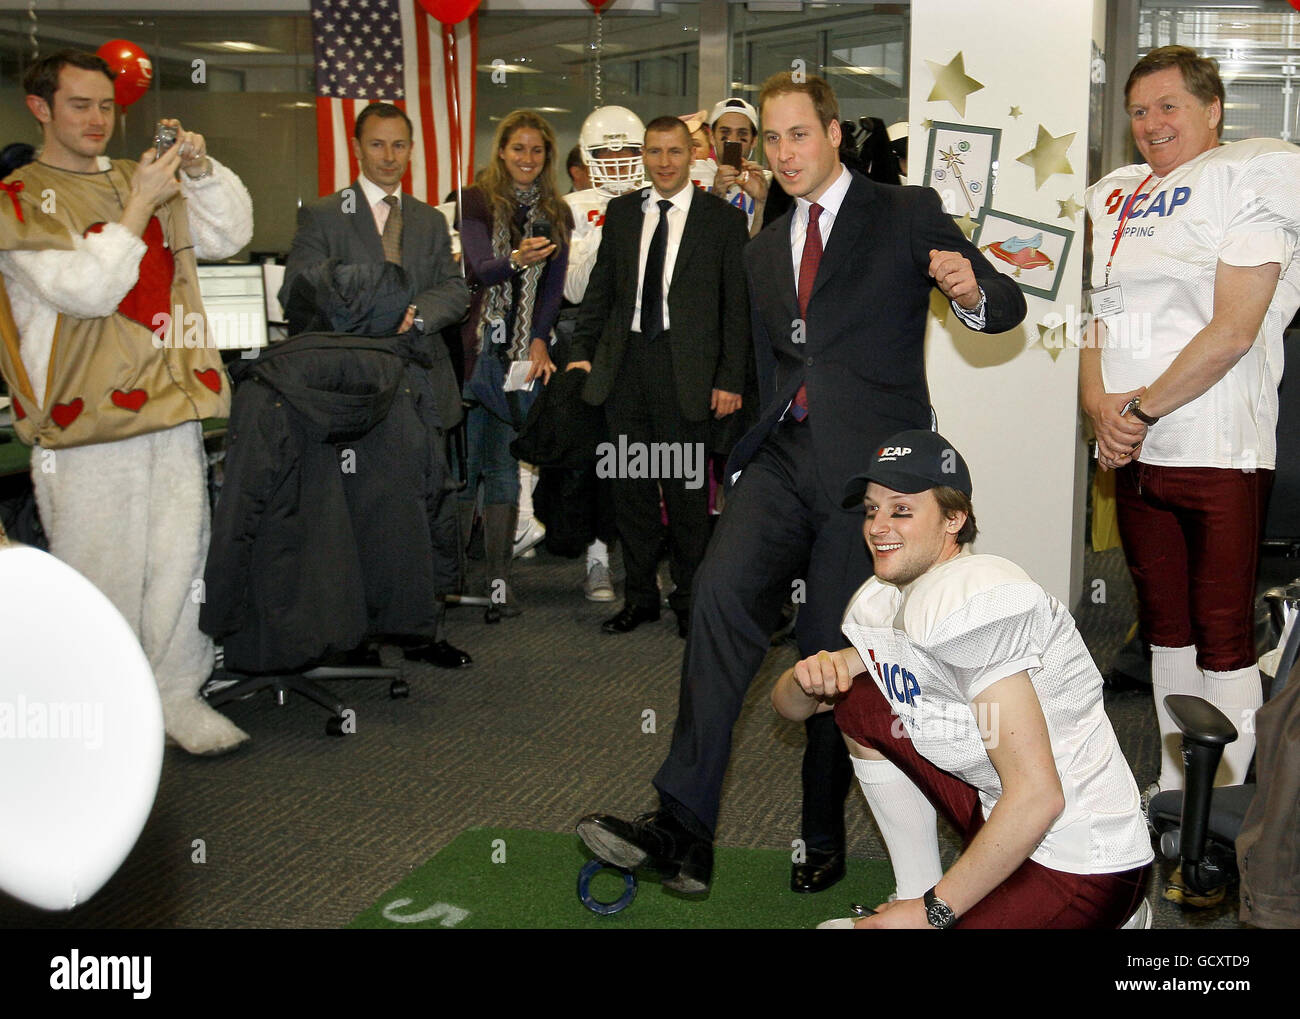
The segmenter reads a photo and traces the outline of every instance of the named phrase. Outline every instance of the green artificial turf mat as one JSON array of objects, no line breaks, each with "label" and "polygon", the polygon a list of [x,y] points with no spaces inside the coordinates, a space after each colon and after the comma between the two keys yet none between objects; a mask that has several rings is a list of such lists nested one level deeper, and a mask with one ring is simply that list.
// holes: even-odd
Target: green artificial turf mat
[{"label": "green artificial turf mat", "polygon": [[[789,891],[791,853],[780,850],[720,848],[716,851],[714,882],[706,897],[686,897],[667,892],[649,874],[640,879],[637,896],[628,908],[613,916],[598,916],[581,905],[576,890],[579,871],[590,856],[577,835],[511,829],[479,828],[467,830],[386,893],[351,922],[350,928],[420,928],[491,929],[510,928],[635,929],[658,928],[811,928],[824,919],[847,915],[851,901],[873,905],[887,898],[893,887],[892,870],[886,861],[849,860],[847,877],[830,890],[813,896]],[[591,892],[598,900],[616,900],[623,892],[619,872],[604,871],[592,879]]]}]

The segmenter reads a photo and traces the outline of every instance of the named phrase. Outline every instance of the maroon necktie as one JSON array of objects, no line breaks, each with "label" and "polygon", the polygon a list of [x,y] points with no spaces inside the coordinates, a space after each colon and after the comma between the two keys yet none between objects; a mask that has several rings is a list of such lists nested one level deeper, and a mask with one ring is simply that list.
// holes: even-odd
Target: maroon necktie
[{"label": "maroon necktie", "polygon": [[[809,220],[800,265],[798,283],[798,301],[801,318],[806,318],[807,310],[823,252],[822,241],[818,224],[819,216],[823,210],[821,206],[814,203],[809,206]],[[801,422],[807,418],[808,412],[806,385],[801,385],[792,402],[790,412],[795,421]]]}]

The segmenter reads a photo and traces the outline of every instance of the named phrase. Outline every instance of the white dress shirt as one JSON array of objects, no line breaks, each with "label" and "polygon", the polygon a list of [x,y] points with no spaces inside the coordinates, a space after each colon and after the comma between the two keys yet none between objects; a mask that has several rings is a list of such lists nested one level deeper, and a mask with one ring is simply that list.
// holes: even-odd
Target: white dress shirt
[{"label": "white dress shirt", "polygon": [[[359,177],[360,187],[367,203],[371,209],[379,233],[382,237],[390,210],[390,206],[384,200],[388,194],[384,189],[370,180],[363,173]],[[398,200],[399,209],[401,204],[402,194],[399,188],[392,193]]]},{"label": "white dress shirt", "polygon": [[[818,226],[824,252],[829,242],[830,235],[852,179],[850,171],[841,164],[841,174],[825,191],[816,203],[823,209],[818,220]],[[795,209],[792,215],[790,232],[794,278],[797,284],[810,215],[811,202],[802,197],[797,197]]]},{"label": "white dress shirt", "polygon": [[[668,199],[673,205],[667,212],[668,227],[662,283],[663,299],[663,327],[666,332],[671,326],[668,309],[668,294],[678,251],[695,189],[693,184],[688,181],[677,193]],[[633,331],[641,331],[641,297],[645,268],[651,243],[660,217],[659,201],[665,198],[652,186],[642,205],[643,219],[638,267],[637,294],[633,320]]]}]

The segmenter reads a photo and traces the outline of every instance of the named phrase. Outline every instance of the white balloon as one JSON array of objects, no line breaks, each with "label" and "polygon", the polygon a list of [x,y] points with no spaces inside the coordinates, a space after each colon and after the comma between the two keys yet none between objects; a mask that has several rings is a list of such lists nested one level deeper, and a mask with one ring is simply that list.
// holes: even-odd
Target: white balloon
[{"label": "white balloon", "polygon": [[129,853],[150,814],[160,775],[164,743],[161,705],[151,668],[130,626],[108,599],[82,575],[52,556],[32,548],[0,545],[0,889],[45,910],[70,909],[88,900],[109,880]]}]

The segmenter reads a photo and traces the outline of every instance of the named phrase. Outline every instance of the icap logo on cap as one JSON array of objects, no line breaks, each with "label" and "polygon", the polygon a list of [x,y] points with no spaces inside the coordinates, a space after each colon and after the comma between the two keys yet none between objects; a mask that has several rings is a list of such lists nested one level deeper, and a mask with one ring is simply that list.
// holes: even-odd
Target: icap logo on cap
[{"label": "icap logo on cap", "polygon": [[913,450],[909,447],[886,446],[881,448],[877,455],[877,459],[884,460],[888,459],[890,460],[910,454]]}]

